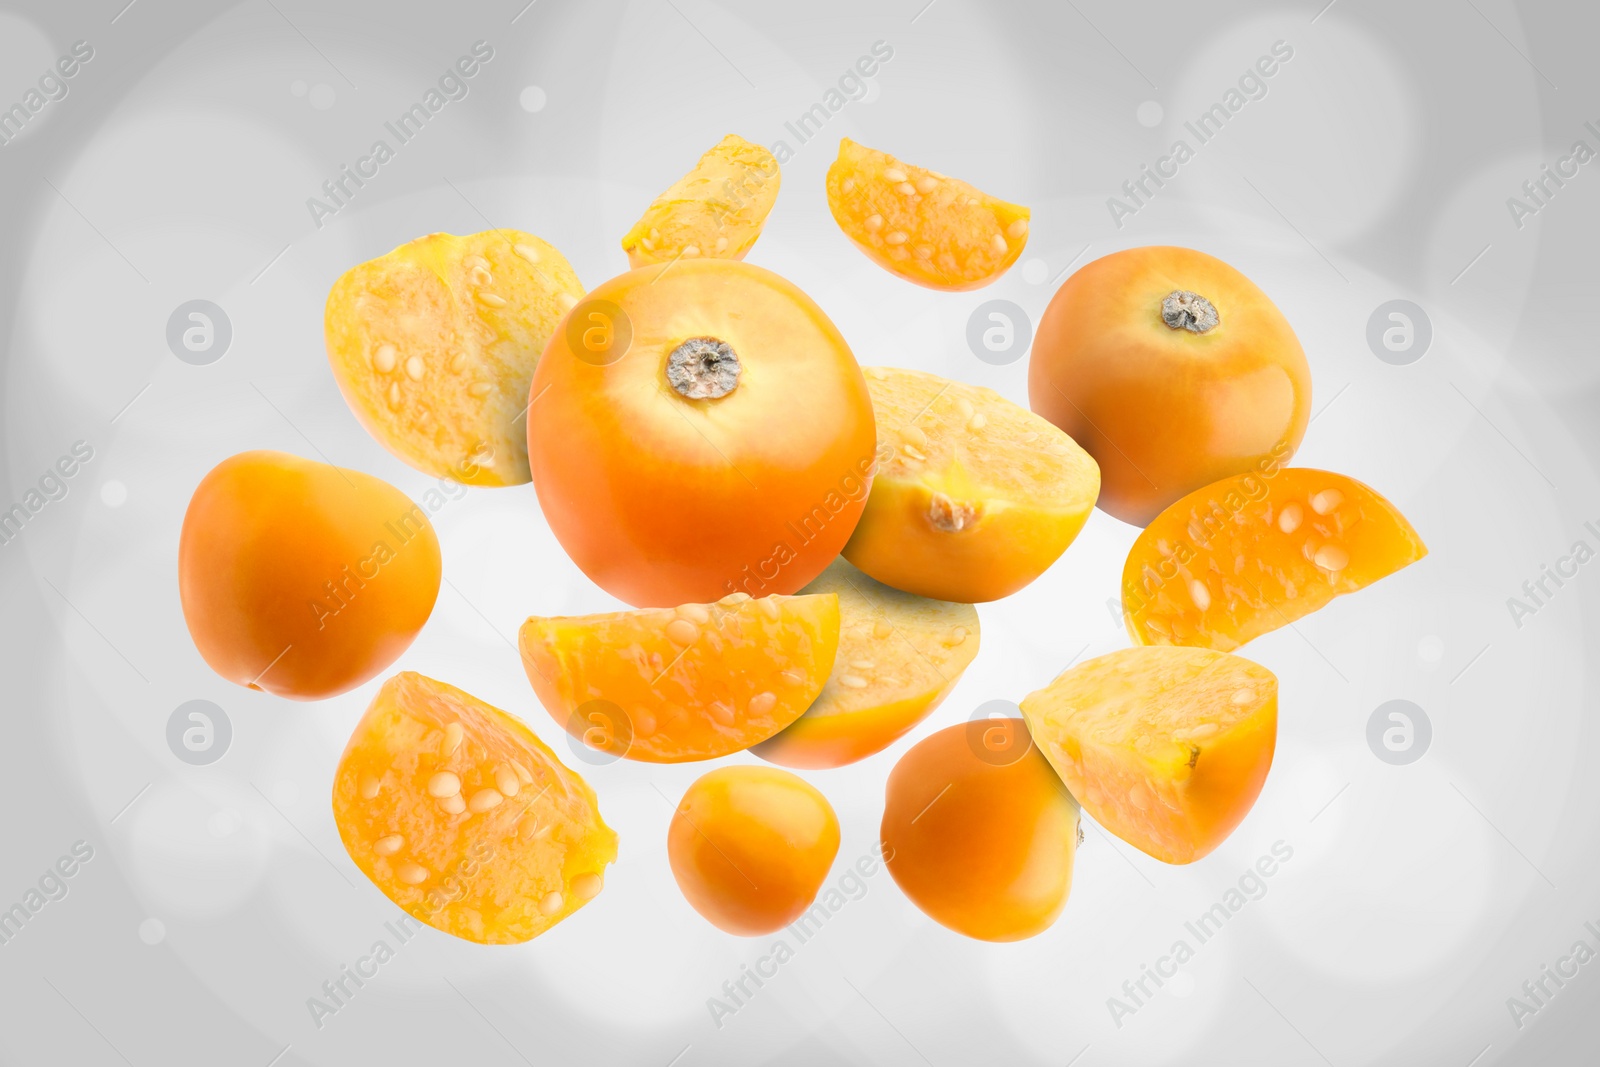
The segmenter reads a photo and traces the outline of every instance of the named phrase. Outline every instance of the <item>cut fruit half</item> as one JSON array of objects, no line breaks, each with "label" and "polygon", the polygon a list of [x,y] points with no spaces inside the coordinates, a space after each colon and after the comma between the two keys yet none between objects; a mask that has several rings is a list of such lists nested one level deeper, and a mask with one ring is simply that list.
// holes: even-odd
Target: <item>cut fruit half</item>
[{"label": "cut fruit half", "polygon": [[1226,838],[1251,809],[1265,781],[1275,750],[1278,681],[1270,671],[1246,659],[1206,649],[1154,647],[1126,649],[1093,659],[1071,669],[1020,703],[1033,739],[1083,808],[1101,825],[1140,850],[1166,863],[1183,864],[1204,857]]},{"label": "cut fruit half", "polygon": [[598,751],[641,761],[671,763],[717,758],[766,740],[796,720],[815,699],[831,671],[839,642],[840,616],[837,595],[771,596],[757,600],[738,592],[714,603],[574,617],[530,617],[520,631],[520,648],[529,679],[548,713],[573,736]]},{"label": "cut fruit half", "polygon": [[1272,473],[1250,474],[1224,479],[1184,497],[1162,512],[1136,539],[1123,571],[1123,610],[1128,630],[1136,643],[1189,645],[1228,651],[1321,608],[1338,596],[1359,590],[1423,558],[1428,551],[1417,533],[1395,506],[1365,484],[1343,475],[1309,468],[1276,468]]},{"label": "cut fruit half", "polygon": [[485,944],[517,944],[537,936],[593,899],[602,890],[605,868],[617,855],[617,836],[601,819],[594,793],[581,777],[569,769],[519,720],[455,687],[406,671],[387,680],[352,733],[335,773],[332,806],[341,839],[352,860],[385,895],[418,920],[454,936]]},{"label": "cut fruit half", "polygon": [[1071,438],[1048,421],[988,390],[913,370],[873,367],[864,370],[876,417],[879,461],[865,511],[843,553],[852,564],[883,583],[924,597],[968,603],[995,600],[1024,587],[1056,561],[1078,534],[1094,507],[1100,483],[1097,464]]},{"label": "cut fruit half", "polygon": [[928,716],[952,690],[979,650],[979,615],[970,604],[932,600],[890,588],[864,574],[840,558],[802,592],[837,594],[840,607],[840,640],[833,670],[820,694],[802,716],[776,736],[752,748],[753,753],[773,763],[798,768],[830,768],[852,763],[883,750]]},{"label": "cut fruit half", "polygon": [[730,133],[703,155],[694,168],[655,199],[621,242],[632,267],[696,257],[742,259],[759,236],[778,195],[781,177],[777,159],[765,148]]},{"label": "cut fruit half", "polygon": [[991,283],[1014,264],[1028,241],[1030,209],[991,197],[965,182],[903,162],[886,153],[865,147],[846,138],[827,174],[826,185],[829,208],[844,233],[875,262],[895,274],[928,287],[943,290],[970,290]]}]

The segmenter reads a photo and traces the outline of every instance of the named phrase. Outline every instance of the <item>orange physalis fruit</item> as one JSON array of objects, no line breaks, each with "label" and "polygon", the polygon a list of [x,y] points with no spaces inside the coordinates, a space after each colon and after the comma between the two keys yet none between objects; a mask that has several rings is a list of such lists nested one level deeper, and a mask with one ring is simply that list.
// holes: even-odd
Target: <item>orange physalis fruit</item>
[{"label": "orange physalis fruit", "polygon": [[759,766],[732,766],[715,769],[693,782],[670,820],[667,851],[674,876],[687,901],[714,926],[733,935],[752,936],[774,932],[795,921],[810,907],[837,854],[841,835],[837,818],[825,796],[808,782],[784,770]]},{"label": "orange physalis fruit", "polygon": [[617,856],[617,835],[602,821],[593,791],[519,720],[452,686],[406,671],[387,680],[351,735],[335,774],[332,804],[340,836],[350,857],[384,894],[416,919],[452,935],[483,944],[518,944],[537,936],[593,899],[603,887],[604,870]]},{"label": "orange physalis fruit", "polygon": [[757,600],[739,592],[714,603],[573,617],[530,617],[521,628],[520,647],[527,674],[542,704],[557,723],[591,748],[640,761],[670,763],[710,759],[743,750],[776,734],[800,716],[820,692],[832,668],[839,641],[839,603],[836,595],[772,596]]},{"label": "orange physalis fruit", "polygon": [[1228,651],[1321,608],[1337,596],[1359,590],[1424,557],[1428,551],[1416,531],[1394,505],[1365,484],[1345,476],[1309,468],[1278,468],[1270,473],[1241,475],[1214,483],[1184,497],[1162,512],[1134,542],[1123,571],[1123,608],[1128,630],[1136,643],[1190,645]]},{"label": "orange physalis fruit", "polygon": [[765,148],[730,133],[703,155],[694,168],[656,198],[621,242],[632,267],[696,257],[742,259],[759,236],[780,189],[780,170],[776,158]]},{"label": "orange physalis fruit", "polygon": [[802,592],[837,594],[840,607],[840,639],[832,673],[819,696],[801,717],[777,735],[751,749],[759,757],[781,765],[804,768],[831,768],[851,763],[883,750],[928,716],[950,692],[979,651],[979,618],[972,605],[927,599],[880,584],[840,558]]},{"label": "orange physalis fruit", "polygon": [[1034,741],[1078,801],[1099,824],[1138,849],[1166,863],[1194,862],[1216,848],[1249,812],[1264,783],[1274,755],[1277,717],[1277,680],[1269,670],[1245,659],[1206,649],[1157,647],[1124,649],[1073,667],[1020,703]]},{"label": "orange physalis fruit", "polygon": [[1096,462],[1068,436],[1049,422],[989,390],[913,370],[872,367],[864,371],[876,418],[880,459],[865,511],[843,553],[852,564],[888,585],[926,597],[961,602],[992,601],[1019,590],[1049,568],[1075,538],[1094,507],[1100,483]]},{"label": "orange physalis fruit", "polygon": [[894,880],[917,907],[944,926],[971,938],[1001,942],[1025,939],[1046,930],[1058,917],[1069,894],[1079,831],[1079,809],[1032,742],[1020,718],[976,720],[942,729],[907,750],[889,775],[881,833],[883,855]]},{"label": "orange physalis fruit", "polygon": [[561,252],[531,234],[505,228],[460,237],[442,232],[422,237],[347,271],[332,287],[325,310],[325,343],[336,382],[357,419],[380,444],[413,467],[434,476],[480,486],[504,486],[529,482],[524,415],[535,365],[561,318],[583,295],[583,287]]},{"label": "orange physalis fruit", "polygon": [[939,290],[970,290],[992,283],[1016,261],[1028,241],[1030,209],[993,198],[965,182],[900,161],[886,153],[864,147],[846,138],[841,141],[839,154],[826,175],[829,208],[842,230],[869,258],[891,272],[922,285]]}]

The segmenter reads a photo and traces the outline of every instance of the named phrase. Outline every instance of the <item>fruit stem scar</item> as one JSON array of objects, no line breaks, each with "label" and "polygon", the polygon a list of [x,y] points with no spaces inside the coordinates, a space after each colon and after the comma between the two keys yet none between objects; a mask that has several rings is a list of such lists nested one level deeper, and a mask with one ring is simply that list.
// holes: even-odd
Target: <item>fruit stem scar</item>
[{"label": "fruit stem scar", "polygon": [[683,341],[668,356],[666,375],[669,383],[677,393],[687,399],[716,399],[731,393],[739,383],[742,367],[737,353],[724,341],[711,337],[697,337]]},{"label": "fruit stem scar", "polygon": [[1219,324],[1219,314],[1216,308],[1208,299],[1193,292],[1176,289],[1162,300],[1161,313],[1164,322],[1171,330],[1184,329],[1197,334],[1204,334]]}]

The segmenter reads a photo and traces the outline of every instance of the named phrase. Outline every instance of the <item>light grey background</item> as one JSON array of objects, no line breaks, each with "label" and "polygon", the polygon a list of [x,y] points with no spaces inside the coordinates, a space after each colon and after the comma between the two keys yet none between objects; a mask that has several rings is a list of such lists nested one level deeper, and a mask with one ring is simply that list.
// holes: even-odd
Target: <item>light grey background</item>
[{"label": "light grey background", "polygon": [[[0,1059],[9,1064],[1013,1064],[1477,1065],[1594,1063],[1600,962],[1590,961],[1519,1027],[1507,1002],[1581,940],[1600,948],[1600,829],[1593,636],[1600,562],[1588,563],[1534,614],[1514,620],[1506,602],[1581,539],[1599,549],[1596,311],[1600,162],[1587,164],[1519,229],[1506,202],[1579,139],[1600,150],[1595,6],[1578,0],[1124,4],[1109,0],[759,3],[469,0],[447,4],[36,2],[0,7],[0,108],[16,103],[79,40],[95,55],[0,153],[0,337],[5,338],[3,508],[21,499],[80,440],[94,453],[0,552],[4,706],[0,909],[20,901],[78,841],[94,854],[0,951]],[[417,497],[431,485],[363,434],[336,391],[321,345],[322,299],[340,271],[424,233],[519,226],[554,242],[591,286],[626,267],[617,242],[648,201],[726,132],[796,150],[754,261],[792,277],[833,315],[863,362],[923,367],[1026,399],[1026,361],[984,362],[967,347],[968,316],[986,300],[1009,299],[1036,318],[1069,268],[1124,246],[1180,242],[1221,255],[1261,283],[1297,326],[1316,375],[1315,417],[1297,460],[1369,480],[1411,516],[1433,551],[1425,562],[1249,647],[1283,682],[1279,754],[1259,804],[1226,846],[1190,868],[1165,868],[1089,826],[1066,913],[1045,935],[1007,947],[964,940],[925,919],[881,871],[734,1016],[714,1024],[706,1002],[771,946],[718,934],[682,901],[664,859],[671,804],[705,767],[584,766],[622,850],[598,901],[532,944],[491,950],[424,930],[318,1028],[306,1005],[400,915],[343,854],[327,803],[336,756],[377,684],[313,706],[230,687],[208,672],[186,635],[176,593],[176,536],[189,492],[214,462],[243,448],[274,447],[377,473]],[[564,735],[534,701],[510,641],[526,614],[602,610],[611,604],[563,556],[525,488],[471,491],[437,515],[448,579],[430,624],[397,666],[436,675],[520,715],[563,754]],[[821,180],[844,135],[1033,207],[1030,245],[1009,276],[976,294],[936,294],[893,279],[852,248],[828,218]],[[1020,595],[982,608],[983,652],[948,702],[912,739],[1043,684],[1070,661],[1126,643],[1108,607],[1133,530],[1098,512],[1063,561]],[[480,39],[494,59],[336,215],[316,226],[305,204]],[[1278,842],[1293,855],[1177,975],[1117,1025],[1109,1005]],[[839,871],[875,841],[885,775],[910,740],[851,768],[807,774],[833,799],[844,829]],[[1430,350],[1408,366],[1382,361],[1366,343],[1369,316],[1392,299],[1415,302],[1431,320]],[[194,299],[215,302],[231,321],[230,349],[211,364],[181,361],[167,346],[168,317]],[[803,147],[785,128],[879,40],[894,50],[870,85]],[[194,766],[167,747],[173,711],[195,699],[223,708],[233,737],[222,759]],[[1412,701],[1430,720],[1431,746],[1401,765],[1368,748],[1369,718],[1389,700]],[[1294,53],[1207,145],[1184,130],[1280,40]],[[1196,155],[1119,229],[1106,202],[1181,136]]]}]

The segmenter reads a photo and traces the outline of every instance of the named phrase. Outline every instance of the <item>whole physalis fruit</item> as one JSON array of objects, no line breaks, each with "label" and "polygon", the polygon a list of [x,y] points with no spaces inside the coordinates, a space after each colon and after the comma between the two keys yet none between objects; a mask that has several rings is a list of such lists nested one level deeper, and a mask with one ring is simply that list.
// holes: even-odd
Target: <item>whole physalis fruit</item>
[{"label": "whole physalis fruit", "polygon": [[731,593],[792,594],[816,577],[840,551],[862,513],[875,460],[872,406],[865,382],[845,340],[820,308],[794,285],[772,272],[733,260],[685,259],[668,268],[641,268],[603,283],[574,310],[567,327],[554,337],[535,375],[528,429],[529,455],[538,496],[549,525],[572,559],[598,585],[628,603],[648,607],[712,601]]},{"label": "whole physalis fruit", "polygon": [[456,688],[407,671],[387,680],[352,733],[335,773],[332,804],[341,839],[352,860],[387,897],[419,921],[458,937],[484,944],[517,944],[535,937],[585,905],[602,890],[605,868],[617,855],[617,835],[602,821],[593,791],[518,719]]},{"label": "whole physalis fruit", "polygon": [[330,363],[343,396],[362,426],[389,451],[426,474],[479,486],[511,486],[529,481],[524,419],[534,367],[560,320],[584,293],[577,277],[561,252],[531,234],[503,228],[461,237],[442,232],[422,237],[345,272],[332,287],[325,309],[325,337]]},{"label": "whole physalis fruit", "polygon": [[837,595],[771,596],[757,600],[740,592],[715,603],[574,617],[531,617],[521,627],[519,644],[527,676],[548,714],[574,737],[598,752],[648,762],[672,763],[719,758],[770,738],[798,718],[820,693],[833,665],[839,642],[840,616]]},{"label": "whole physalis fruit", "polygon": [[780,170],[777,160],[767,149],[730,133],[702,156],[695,167],[655,199],[621,242],[632,267],[698,257],[742,260],[759,235],[780,191]]},{"label": "whole physalis fruit", "polygon": [[1025,247],[1029,230],[1030,209],[989,196],[965,182],[899,160],[886,153],[865,147],[845,138],[826,176],[828,207],[845,235],[874,262],[905,279],[939,290],[970,290],[990,284],[1012,266]]},{"label": "whole physalis fruit", "polygon": [[898,589],[941,600],[971,602],[995,600],[1023,588],[1055,562],[1082,529],[1101,487],[1097,463],[1062,430],[989,389],[957,382],[919,371],[872,367],[865,372],[876,416],[880,460],[865,512],[844,551],[845,558],[871,576]]},{"label": "whole physalis fruit", "polygon": [[1141,527],[1182,496],[1222,478],[1287,462],[1300,443],[1310,416],[1311,374],[1303,349],[1284,315],[1250,279],[1219,259],[1184,247],[1144,247],[1112,253],[1081,268],[1056,292],[1039,323],[1029,358],[1030,406],[1072,436],[1098,461],[1103,479],[1099,507],[1118,518]]},{"label": "whole physalis fruit", "polygon": [[1128,555],[1122,579],[1124,617],[1131,637],[1140,645],[1176,644],[1228,651],[1321,608],[1338,596],[1359,590],[1421,559],[1428,552],[1419,535],[1395,506],[1367,485],[1343,475],[1309,468],[1274,468],[1223,480],[1190,494],[1163,511],[1138,537]]},{"label": "whole physalis fruit", "polygon": [[821,692],[803,715],[775,736],[751,749],[759,757],[787,767],[830,768],[852,763],[885,749],[934,711],[955,686],[980,649],[978,612],[969,604],[933,600],[884,586],[840,558],[802,592],[836,594],[840,602],[840,638],[832,672]]},{"label": "whole physalis fruit", "polygon": [[1277,680],[1269,670],[1242,658],[1206,649],[1153,646],[1121,650],[1077,665],[1022,701],[1021,707],[1036,744],[1083,807],[1099,824],[1140,850],[1166,863],[1183,864],[1202,858],[1218,846],[1250,811],[1265,781],[1274,755],[1277,717]]},{"label": "whole physalis fruit", "polygon": [[688,902],[713,925],[734,935],[753,936],[774,932],[794,922],[810,907],[836,856],[840,841],[839,821],[825,796],[809,783],[788,771],[762,766],[730,766],[711,771],[693,782],[675,811],[668,831],[668,856],[675,879]]},{"label": "whole physalis fruit", "polygon": [[1031,741],[1021,718],[991,718],[950,726],[933,734],[906,751],[889,775],[881,833],[883,855],[894,880],[914,904],[941,925],[971,938],[1000,942],[1022,940],[1046,930],[1059,916],[1069,894],[1079,832],[1079,809]]},{"label": "whole physalis fruit", "polygon": [[293,699],[320,700],[354,688],[381,672],[409,646],[431,613],[442,577],[438,539],[423,509],[394,487],[371,475],[274,451],[250,451],[230,457],[211,470],[196,488],[184,518],[179,547],[179,590],[185,621],[197,648],[214,671],[235,684]]}]

